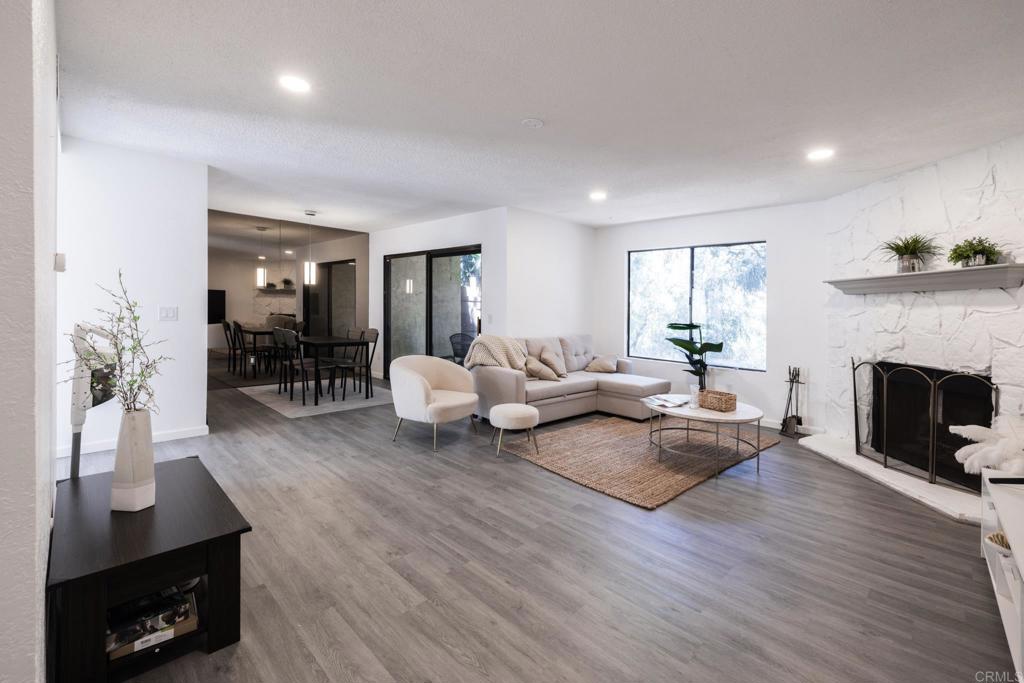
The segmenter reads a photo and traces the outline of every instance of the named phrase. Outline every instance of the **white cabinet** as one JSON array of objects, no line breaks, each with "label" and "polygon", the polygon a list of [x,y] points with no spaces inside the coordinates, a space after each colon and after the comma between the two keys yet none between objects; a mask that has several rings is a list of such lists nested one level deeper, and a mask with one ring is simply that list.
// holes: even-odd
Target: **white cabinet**
[{"label": "white cabinet", "polygon": [[[1024,646],[1024,610],[1022,606],[1024,563],[1024,484],[993,483],[989,480],[1010,479],[1011,475],[987,469],[982,472],[982,505],[981,546],[982,554],[986,560],[1018,679],[1022,681],[1022,650]],[[1005,534],[1014,553],[1011,557],[1004,556],[984,541],[988,534],[1001,530]]]}]

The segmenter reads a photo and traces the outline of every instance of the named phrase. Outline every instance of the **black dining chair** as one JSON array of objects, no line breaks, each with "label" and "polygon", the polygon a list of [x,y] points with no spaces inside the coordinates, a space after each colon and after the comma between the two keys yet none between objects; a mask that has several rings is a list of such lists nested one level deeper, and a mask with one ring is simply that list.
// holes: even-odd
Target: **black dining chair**
[{"label": "black dining chair", "polygon": [[[362,391],[362,383],[370,382],[370,397],[374,398],[374,385],[373,378],[367,376],[367,354],[370,354],[370,364],[373,365],[374,357],[377,353],[377,342],[380,338],[380,333],[373,328],[361,332],[361,338],[368,342],[366,346],[357,346],[353,347],[356,351],[354,357],[347,359],[334,358],[334,365],[341,370],[342,384],[344,385],[346,373],[350,371],[352,375],[352,386],[355,391]],[[341,399],[345,400],[345,386],[341,387]],[[331,381],[332,391],[335,383]]]},{"label": "black dining chair", "polygon": [[[321,367],[330,370],[328,381],[328,387],[334,401],[335,394],[335,381],[340,377],[344,401],[347,393],[346,386],[348,375],[351,374],[354,390],[358,390],[356,383],[356,369],[359,362],[361,346],[345,346],[339,348],[333,356],[321,360]],[[345,336],[351,340],[362,340],[365,331],[359,328],[349,328]]]},{"label": "black dining chair", "polygon": [[237,363],[236,358],[238,351],[232,331],[231,324],[224,320],[222,320],[222,324],[224,333],[228,348],[228,371],[233,374],[237,371]]},{"label": "black dining chair", "polygon": [[450,341],[453,352],[453,360],[457,365],[462,365],[470,347],[475,337],[462,333],[457,333],[450,336]]},{"label": "black dining chair", "polygon": [[250,346],[246,341],[246,335],[243,330],[241,324],[237,321],[232,322],[236,346],[240,352],[243,378],[247,378],[247,370],[250,358],[253,358],[254,368],[254,375],[259,369],[262,360],[267,372],[272,372],[271,368],[273,349],[272,345],[254,345]]},{"label": "black dining chair", "polygon": [[364,337],[369,343],[368,347],[362,347],[361,350],[364,354],[369,350],[369,357],[368,361],[361,358],[357,371],[360,377],[360,382],[365,381],[369,383],[370,398],[374,398],[372,376],[367,375],[366,367],[368,364],[371,368],[380,334],[378,330],[374,328],[370,328],[366,330]]},{"label": "black dining chair", "polygon": [[281,354],[279,365],[279,394],[282,387],[289,392],[289,401],[294,400],[294,386],[296,374],[300,375],[302,405],[306,406],[306,394],[310,374],[314,367],[315,360],[305,358],[299,340],[298,335],[295,331],[281,328],[274,328],[274,339],[280,344]]}]

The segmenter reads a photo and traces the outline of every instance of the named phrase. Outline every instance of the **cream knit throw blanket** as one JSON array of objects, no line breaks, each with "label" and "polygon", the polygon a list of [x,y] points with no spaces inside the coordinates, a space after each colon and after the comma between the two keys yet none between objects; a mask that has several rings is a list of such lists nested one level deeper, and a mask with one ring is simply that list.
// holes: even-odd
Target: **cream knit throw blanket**
[{"label": "cream knit throw blanket", "polygon": [[519,370],[524,370],[526,355],[525,351],[519,343],[511,337],[484,334],[477,337],[472,343],[464,360],[464,367],[468,369],[478,366],[494,366]]}]

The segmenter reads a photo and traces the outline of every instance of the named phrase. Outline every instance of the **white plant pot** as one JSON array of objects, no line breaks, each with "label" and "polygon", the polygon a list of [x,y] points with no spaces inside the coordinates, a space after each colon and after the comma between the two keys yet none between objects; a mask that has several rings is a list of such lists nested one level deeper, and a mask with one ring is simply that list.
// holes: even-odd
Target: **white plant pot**
[{"label": "white plant pot", "polygon": [[123,412],[121,420],[116,450],[116,456],[111,495],[111,510],[135,512],[153,506],[155,501],[154,453],[150,410]]}]

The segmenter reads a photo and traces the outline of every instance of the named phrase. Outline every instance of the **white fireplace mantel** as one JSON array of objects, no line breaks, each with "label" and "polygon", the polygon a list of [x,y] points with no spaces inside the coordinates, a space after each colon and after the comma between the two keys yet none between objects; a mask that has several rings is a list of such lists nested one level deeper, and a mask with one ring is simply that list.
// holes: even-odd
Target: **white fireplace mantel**
[{"label": "white fireplace mantel", "polygon": [[938,291],[1003,288],[1007,289],[1021,287],[1024,282],[1024,263],[1008,263],[991,265],[864,277],[830,280],[825,283],[835,287],[845,294],[879,294],[884,293]]}]

